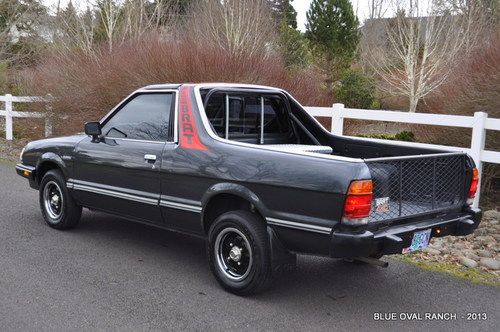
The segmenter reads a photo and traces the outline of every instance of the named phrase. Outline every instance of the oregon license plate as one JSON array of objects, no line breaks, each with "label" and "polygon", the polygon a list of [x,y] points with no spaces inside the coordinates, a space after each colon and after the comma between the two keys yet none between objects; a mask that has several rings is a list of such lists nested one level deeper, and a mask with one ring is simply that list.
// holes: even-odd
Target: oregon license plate
[{"label": "oregon license plate", "polygon": [[428,246],[432,229],[428,229],[423,231],[415,232],[410,246],[406,248],[403,249],[402,253],[407,253],[426,248]]}]

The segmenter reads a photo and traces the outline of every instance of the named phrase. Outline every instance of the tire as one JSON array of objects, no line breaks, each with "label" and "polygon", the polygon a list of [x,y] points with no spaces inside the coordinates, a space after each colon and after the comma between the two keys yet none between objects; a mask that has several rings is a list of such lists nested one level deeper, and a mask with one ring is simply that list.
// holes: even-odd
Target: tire
[{"label": "tire", "polygon": [[231,211],[223,214],[216,219],[209,229],[207,249],[207,254],[211,270],[220,285],[229,292],[242,296],[255,294],[264,290],[272,283],[271,255],[269,242],[267,237],[266,226],[261,218],[247,211]]},{"label": "tire", "polygon": [[51,227],[57,229],[62,230],[74,228],[78,223],[81,217],[82,207],[78,206],[67,190],[66,183],[62,174],[59,170],[49,170],[44,176],[40,184],[39,195],[39,200],[41,211],[46,223]]}]

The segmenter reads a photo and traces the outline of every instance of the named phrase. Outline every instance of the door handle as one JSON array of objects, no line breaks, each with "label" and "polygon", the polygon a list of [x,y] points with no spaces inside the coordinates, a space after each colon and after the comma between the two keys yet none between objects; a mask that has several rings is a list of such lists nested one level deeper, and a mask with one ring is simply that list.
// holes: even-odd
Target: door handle
[{"label": "door handle", "polygon": [[149,162],[155,162],[157,158],[157,156],[152,154],[145,154],[144,157],[145,160]]}]

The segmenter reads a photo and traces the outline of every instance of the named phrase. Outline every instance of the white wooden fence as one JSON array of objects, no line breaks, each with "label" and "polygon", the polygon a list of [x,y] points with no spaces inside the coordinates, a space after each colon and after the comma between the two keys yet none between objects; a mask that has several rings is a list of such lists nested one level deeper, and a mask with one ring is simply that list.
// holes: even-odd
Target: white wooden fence
[{"label": "white wooden fence", "polygon": [[[344,118],[378,121],[444,126],[468,128],[472,128],[472,138],[469,148],[455,147],[408,142],[391,141],[369,138],[357,138],[361,139],[372,140],[407,146],[416,146],[454,151],[461,151],[469,153],[474,160],[481,175],[482,172],[482,163],[486,162],[500,164],[500,151],[485,150],[485,139],[487,130],[493,130],[500,131],[500,119],[488,118],[487,113],[477,112],[472,116],[467,116],[415,113],[345,108],[343,104],[334,104],[333,107],[305,107],[306,111],[314,117],[327,117],[332,119],[331,133],[338,135],[343,135]],[[13,126],[12,122],[14,117],[22,117],[45,118],[45,137],[50,136],[52,132],[52,127],[47,113],[25,112],[13,111],[13,103],[40,102],[47,102],[48,98],[38,97],[18,97],[8,94],[0,97],[0,102],[5,102],[5,109],[0,111],[0,116],[5,116],[5,135],[7,140],[13,140]],[[479,201],[479,193],[477,193],[474,205],[477,206]]]},{"label": "white wooden fence", "polygon": [[47,113],[29,112],[22,112],[14,111],[13,103],[33,103],[31,102],[46,103],[48,98],[39,97],[17,96],[12,96],[11,94],[7,94],[3,96],[0,96],[0,102],[4,102],[5,108],[4,110],[0,109],[0,116],[5,117],[5,137],[8,141],[13,139],[13,118],[17,117],[22,118],[45,118],[45,137],[51,136],[52,132],[52,128],[51,124],[50,119]]},{"label": "white wooden fence", "polygon": [[[458,147],[407,142],[368,138],[356,138],[361,139],[384,142],[406,146],[433,148],[452,151],[462,151],[471,155],[475,162],[480,174],[482,173],[482,162],[500,164],[500,152],[497,151],[485,150],[485,145],[486,131],[491,130],[500,131],[500,119],[488,118],[488,114],[483,112],[477,112],[472,116],[445,115],[441,114],[411,113],[406,112],[390,111],[355,109],[344,108],[344,104],[334,104],[333,107],[305,107],[306,111],[310,114],[316,117],[327,117],[332,119],[331,132],[337,135],[343,135],[344,118],[377,121],[381,121],[414,124],[419,124],[454,127],[472,128],[472,136],[470,146],[466,148]],[[480,196],[478,191],[474,202],[474,206],[478,206]]]}]

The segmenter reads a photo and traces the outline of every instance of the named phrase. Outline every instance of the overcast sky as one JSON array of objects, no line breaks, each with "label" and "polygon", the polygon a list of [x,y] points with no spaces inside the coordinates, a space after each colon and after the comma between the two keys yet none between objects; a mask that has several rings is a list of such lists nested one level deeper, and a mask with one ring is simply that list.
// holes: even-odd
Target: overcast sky
[{"label": "overcast sky", "polygon": [[[312,0],[293,0],[292,4],[297,12],[298,27],[301,31],[305,31],[306,12],[309,8],[310,4]],[[361,23],[365,20],[368,15],[368,6],[369,0],[351,0],[354,10],[357,14]],[[45,5],[50,6],[54,8],[57,6],[58,0],[42,0]],[[84,0],[73,0],[73,4],[80,3],[80,8],[84,8],[86,1]],[[69,1],[70,0],[60,0],[61,8],[64,8]]]}]

